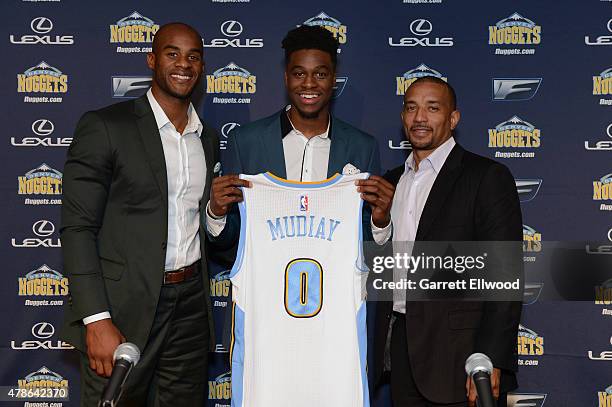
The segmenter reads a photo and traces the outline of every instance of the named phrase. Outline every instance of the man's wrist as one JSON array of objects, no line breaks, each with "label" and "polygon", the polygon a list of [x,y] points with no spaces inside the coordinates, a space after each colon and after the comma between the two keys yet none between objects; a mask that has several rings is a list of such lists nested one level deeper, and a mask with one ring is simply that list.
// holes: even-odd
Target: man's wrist
[{"label": "man's wrist", "polygon": [[373,218],[372,219],[371,221],[373,226],[379,229],[384,229],[388,228],[391,222],[391,219],[389,218],[386,220],[382,222],[379,222],[383,225],[382,226],[376,223]]},{"label": "man's wrist", "polygon": [[106,311],[105,312],[101,312],[87,317],[83,318],[83,324],[86,325],[91,324],[91,323],[106,319],[111,319],[111,317],[110,312]]},{"label": "man's wrist", "polygon": [[216,220],[220,220],[226,217],[225,216],[225,215],[218,216],[213,213],[210,207],[210,200],[207,204],[206,209],[207,213],[212,219]]}]

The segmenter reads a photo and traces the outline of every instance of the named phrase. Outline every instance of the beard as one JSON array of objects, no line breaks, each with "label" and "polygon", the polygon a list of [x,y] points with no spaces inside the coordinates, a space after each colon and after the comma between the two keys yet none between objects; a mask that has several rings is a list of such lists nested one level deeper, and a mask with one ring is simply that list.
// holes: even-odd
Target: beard
[{"label": "beard", "polygon": [[327,105],[325,105],[313,112],[306,112],[302,110],[294,104],[291,106],[294,108],[301,118],[308,120],[313,120],[318,118],[321,112]]}]

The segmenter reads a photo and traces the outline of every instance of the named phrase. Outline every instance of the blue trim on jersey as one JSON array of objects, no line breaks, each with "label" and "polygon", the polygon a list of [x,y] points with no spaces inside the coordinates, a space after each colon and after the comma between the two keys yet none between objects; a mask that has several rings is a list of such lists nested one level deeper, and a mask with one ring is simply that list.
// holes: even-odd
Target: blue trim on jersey
[{"label": "blue trim on jersey", "polygon": [[337,173],[331,177],[327,179],[323,180],[319,182],[304,182],[292,181],[281,178],[276,176],[269,172],[265,172],[267,173],[263,173],[264,177],[270,181],[278,185],[302,189],[314,189],[329,186],[334,184],[340,181],[343,177],[342,175]]},{"label": "blue trim on jersey", "polygon": [[233,342],[231,368],[231,388],[232,392],[231,403],[231,407],[242,407],[243,403],[243,389],[244,367],[244,311],[241,310],[238,305],[235,305],[234,310],[233,337]]},{"label": "blue trim on jersey", "polygon": [[357,329],[360,360],[361,373],[363,396],[363,407],[369,407],[370,403],[369,398],[369,393],[367,373],[367,333],[366,316],[367,318],[366,309],[366,302],[363,302],[357,314]]},{"label": "blue trim on jersey", "polygon": [[241,268],[243,260],[245,248],[246,236],[247,215],[246,206],[246,195],[243,188],[243,200],[240,202],[238,204],[240,215],[240,230],[238,247],[237,252],[236,259],[232,267],[229,277],[233,277],[238,274]]},{"label": "blue trim on jersey", "polygon": [[[358,228],[359,228],[358,233],[358,257],[356,261],[356,267],[360,272],[364,273],[368,273],[370,270],[367,265],[364,259],[363,250],[363,222],[360,220]],[[360,200],[359,219],[362,220],[363,208],[364,200],[362,199]],[[369,178],[369,173],[368,176]]]}]

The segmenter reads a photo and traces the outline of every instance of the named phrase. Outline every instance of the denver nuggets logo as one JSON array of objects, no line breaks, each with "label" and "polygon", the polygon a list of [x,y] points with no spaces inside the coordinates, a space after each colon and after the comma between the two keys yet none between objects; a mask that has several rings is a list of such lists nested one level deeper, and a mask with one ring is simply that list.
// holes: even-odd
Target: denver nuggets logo
[{"label": "denver nuggets logo", "polygon": [[598,74],[600,75],[593,76],[593,95],[612,95],[612,67],[611,67]]},{"label": "denver nuggets logo", "polygon": [[499,21],[493,26],[489,26],[489,45],[536,45],[541,43],[541,34],[542,28],[534,22],[524,17],[517,13],[515,13],[510,16]]},{"label": "denver nuggets logo", "polygon": [[612,305],[612,279],[610,279],[600,284],[602,285],[595,286],[595,305]]},{"label": "denver nuggets logo", "polygon": [[135,10],[132,14],[117,21],[116,24],[110,25],[110,43],[119,43],[123,44],[134,43],[152,43],[155,34],[159,29],[159,25],[155,24],[155,22],[148,18],[143,16]]},{"label": "denver nuggets logo", "polygon": [[401,95],[403,96],[410,85],[419,78],[427,76],[431,76],[439,78],[447,82],[447,78],[443,76],[440,72],[430,68],[424,64],[420,64],[419,66],[406,72],[401,76],[396,78],[396,95]]},{"label": "denver nuggets logo", "polygon": [[598,180],[593,181],[593,200],[599,201],[602,200],[612,200],[612,173],[605,175]]},{"label": "denver nuggets logo", "polygon": [[608,407],[612,406],[612,385],[607,387],[604,391],[601,391],[597,393],[598,397],[598,407]]},{"label": "denver nuggets logo", "polygon": [[23,379],[18,379],[18,389],[31,389],[29,388],[48,389],[63,388],[67,390],[69,385],[68,380],[64,379],[61,375],[48,369],[48,368],[44,366],[36,371],[29,374]]},{"label": "denver nuggets logo", "polygon": [[340,21],[328,15],[324,12],[322,12],[317,15],[306,20],[303,24],[311,26],[319,26],[324,28],[331,32],[338,41],[339,44],[345,44],[347,39],[347,26],[343,25]]},{"label": "denver nuggets logo", "polygon": [[57,271],[52,269],[44,263],[43,265],[38,268],[27,273],[25,276],[18,279],[19,286],[18,295],[21,296],[64,296],[68,295],[69,280]]},{"label": "denver nuggets logo", "polygon": [[50,167],[46,164],[43,164],[38,167],[29,171],[23,176],[18,176],[18,195],[62,195],[62,173]]},{"label": "denver nuggets logo", "polygon": [[519,325],[517,340],[517,350],[519,356],[540,356],[544,354],[544,338],[539,335],[534,331],[523,326],[524,325]]},{"label": "denver nuggets logo", "polygon": [[517,116],[513,116],[512,118],[499,124],[493,129],[488,129],[489,139],[488,148],[510,147],[521,148],[535,148],[540,147],[540,143],[541,131],[531,124],[521,119]]},{"label": "denver nuggets logo", "polygon": [[254,94],[256,91],[256,76],[252,74],[248,71],[232,62],[231,63],[213,72],[213,75],[206,75],[207,83],[207,93],[228,94]]},{"label": "denver nuggets logo", "polygon": [[523,252],[540,252],[542,249],[542,240],[541,233],[539,233],[533,228],[527,225],[523,225]]},{"label": "denver nuggets logo", "polygon": [[18,83],[17,92],[22,93],[66,93],[68,89],[68,76],[64,74],[58,69],[42,61],[41,63],[28,69],[22,74],[17,74]]},{"label": "denver nuggets logo", "polygon": [[231,270],[224,270],[219,273],[210,279],[210,295],[213,297],[227,297],[229,294],[231,284],[229,279]]},{"label": "denver nuggets logo", "polygon": [[208,380],[209,387],[209,391],[208,396],[209,400],[229,400],[231,397],[231,374],[229,371],[218,376],[213,380]]}]

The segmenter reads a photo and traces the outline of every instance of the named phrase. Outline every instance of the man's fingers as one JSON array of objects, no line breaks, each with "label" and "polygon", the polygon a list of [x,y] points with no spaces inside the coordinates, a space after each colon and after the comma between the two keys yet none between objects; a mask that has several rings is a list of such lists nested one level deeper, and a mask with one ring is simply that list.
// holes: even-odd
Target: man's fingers
[{"label": "man's fingers", "polygon": [[383,198],[378,195],[369,193],[361,193],[361,198],[367,202],[378,207],[382,208],[386,208],[388,207],[390,202],[392,202],[387,198]]},{"label": "man's fingers", "polygon": [[104,370],[104,374],[106,377],[110,377],[112,373],[113,366],[112,362],[112,358],[108,358],[110,359],[106,359],[103,364]]},{"label": "man's fingers", "polygon": [[474,382],[470,379],[472,378],[468,378],[468,384],[469,382],[468,389],[468,403],[469,407],[475,407],[475,403],[477,396],[476,388],[475,387]]},{"label": "man's fingers", "polygon": [[360,186],[358,189],[359,192],[363,192],[377,195],[379,197],[387,202],[391,201],[392,194],[387,193],[387,191],[382,190],[379,188],[375,186]]},{"label": "man's fingers", "polygon": [[227,196],[238,196],[242,197],[242,192],[240,189],[233,187],[229,187],[223,190],[216,196],[220,198]]},{"label": "man's fingers", "polygon": [[242,179],[237,175],[230,175],[226,176],[218,177],[213,179],[213,187],[225,187],[229,186],[240,187],[251,187],[251,182],[247,180]]},{"label": "man's fingers", "polygon": [[394,190],[384,187],[380,184],[367,184],[365,185],[361,185],[357,187],[358,192],[366,191],[370,192],[374,192],[382,196],[385,196],[389,198],[392,198],[394,194]]},{"label": "man's fingers", "polygon": [[94,358],[89,354],[88,355],[89,365],[90,369],[95,370],[96,370],[96,362]]},{"label": "man's fingers", "polygon": [[378,197],[379,196],[370,194],[362,193],[361,196],[362,199],[367,202],[375,206],[377,205],[375,205],[378,201]]},{"label": "man's fingers", "polygon": [[501,373],[501,370],[497,368],[493,368],[493,373],[491,378],[492,390],[493,395],[496,399],[499,398],[499,389]]},{"label": "man's fingers", "polygon": [[242,195],[229,195],[224,197],[217,199],[217,204],[222,207],[225,207],[231,204],[241,202],[243,199]]},{"label": "man's fingers", "polygon": [[372,176],[368,179],[364,180],[359,180],[355,182],[357,186],[368,185],[378,185],[382,188],[392,191],[396,188],[393,185],[383,178],[379,176]]},{"label": "man's fingers", "polygon": [[100,360],[96,359],[96,374],[100,376],[104,376],[104,369],[103,364]]}]

